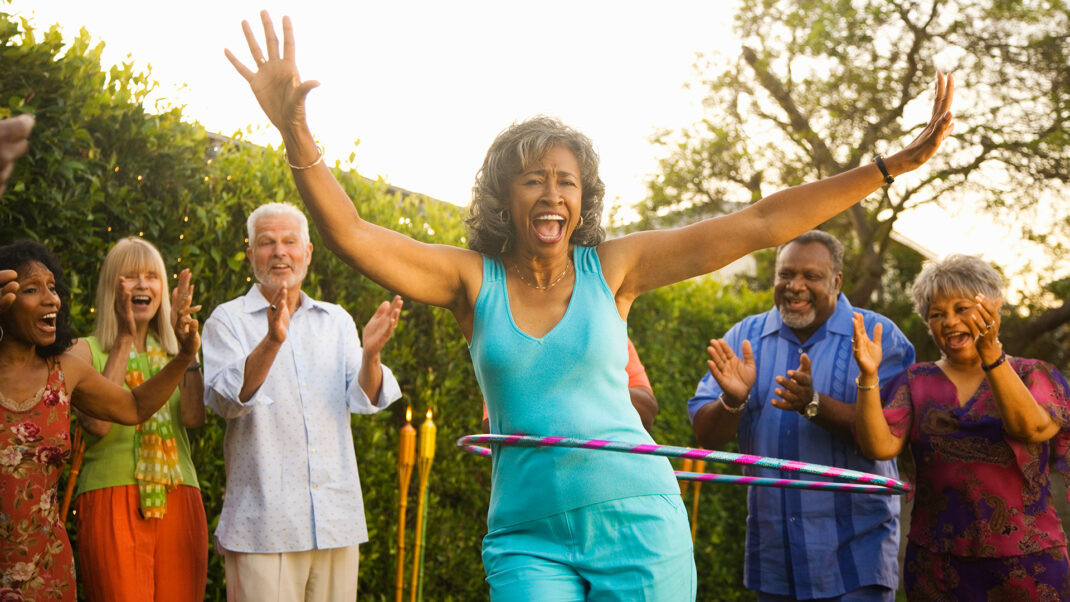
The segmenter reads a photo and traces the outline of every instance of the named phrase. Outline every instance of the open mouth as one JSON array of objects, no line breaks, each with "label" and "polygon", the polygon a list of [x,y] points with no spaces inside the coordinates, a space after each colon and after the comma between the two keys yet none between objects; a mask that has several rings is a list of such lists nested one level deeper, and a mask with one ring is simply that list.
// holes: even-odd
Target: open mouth
[{"label": "open mouth", "polygon": [[963,349],[973,342],[972,337],[967,333],[960,332],[944,336],[950,349]]},{"label": "open mouth", "polygon": [[146,307],[151,305],[151,297],[143,295],[134,295],[131,299],[132,304],[138,306],[146,306]]},{"label": "open mouth", "polygon": [[565,229],[566,221],[564,216],[556,214],[540,214],[533,218],[532,228],[537,237],[541,242],[548,243],[552,243],[560,241],[563,237]]},{"label": "open mouth", "polygon": [[57,313],[53,312],[48,314],[43,315],[38,322],[39,329],[49,333],[53,333],[56,331]]},{"label": "open mouth", "polygon": [[792,297],[785,297],[783,305],[788,311],[799,312],[805,311],[810,307],[811,303],[809,297]]}]

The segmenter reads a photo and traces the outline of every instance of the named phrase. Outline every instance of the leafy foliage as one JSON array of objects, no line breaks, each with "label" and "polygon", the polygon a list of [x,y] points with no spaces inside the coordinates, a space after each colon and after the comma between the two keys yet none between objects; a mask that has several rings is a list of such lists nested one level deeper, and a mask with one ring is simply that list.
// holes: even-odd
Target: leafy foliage
[{"label": "leafy foliage", "polygon": [[[204,319],[218,304],[246,292],[252,281],[244,259],[245,217],[258,203],[298,198],[281,149],[242,145],[240,131],[222,145],[175,108],[150,113],[140,104],[154,84],[147,73],[136,73],[130,65],[100,69],[101,44],[93,45],[84,30],[66,47],[57,28],[34,33],[31,23],[0,13],[0,114],[35,113],[37,120],[29,154],[18,163],[8,193],[0,199],[0,241],[29,237],[43,241],[59,255],[72,283],[75,330],[88,333],[92,326],[96,276],[105,253],[121,236],[140,235],[158,245],[172,271],[190,267]],[[413,407],[417,424],[427,409],[433,410],[439,431],[430,491],[423,591],[433,600],[478,600],[486,598],[480,552],[490,489],[489,461],[460,454],[452,441],[480,429],[480,396],[464,340],[448,311],[409,303],[383,359],[396,372],[405,396],[402,402],[377,415],[352,418],[371,541],[361,548],[360,592],[363,600],[393,599],[398,507],[396,451],[406,403]],[[723,334],[731,323],[768,306],[770,297],[704,280],[684,283],[645,295],[636,302],[630,321],[632,335],[663,406],[654,433],[656,440],[679,445],[694,441],[683,409],[703,371],[704,340]],[[705,486],[700,504],[697,555],[700,596],[733,599],[747,597],[741,586],[744,489]],[[335,174],[366,218],[423,241],[463,245],[463,209],[394,191],[384,182],[364,180],[347,165],[335,164]],[[314,256],[304,290],[313,296],[342,304],[361,325],[390,293],[361,277],[328,252],[313,231]],[[223,421],[210,413],[206,425],[190,434],[210,530],[215,530],[224,496]],[[222,556],[210,553],[207,600],[226,599]],[[408,551],[415,525],[415,484],[409,493]]]},{"label": "leafy foliage", "polygon": [[[827,225],[844,232],[853,247],[845,267],[852,302],[860,307],[909,287],[914,272],[892,270],[893,227],[902,214],[933,202],[959,209],[961,220],[975,219],[977,213],[1019,229],[1024,239],[1049,252],[1047,261],[1034,266],[1036,272],[1067,276],[1066,245],[1070,238],[1066,190],[1070,167],[1070,9],[1064,1],[934,0],[927,2],[890,2],[883,0],[741,0],[734,27],[743,44],[739,57],[706,56],[697,67],[709,117],[680,132],[661,132],[653,141],[668,151],[642,208],[641,228],[717,214],[756,200],[774,190],[842,172],[870,162],[875,154],[904,147],[929,118],[927,89],[937,69],[954,73],[958,86],[954,108],[957,131],[925,168],[877,192]],[[1054,356],[1044,354],[1069,335],[1070,309],[1064,297],[1041,293],[1011,311],[1007,323],[1022,332],[1009,332],[1005,342],[1013,353],[1042,357],[1070,366],[1065,344]]]}]

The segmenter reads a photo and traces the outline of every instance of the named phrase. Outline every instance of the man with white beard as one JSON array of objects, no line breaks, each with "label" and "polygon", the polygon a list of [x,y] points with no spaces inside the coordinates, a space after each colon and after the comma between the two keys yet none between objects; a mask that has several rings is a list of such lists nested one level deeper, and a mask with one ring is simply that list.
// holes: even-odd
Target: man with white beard
[{"label": "man with white beard", "polygon": [[403,301],[382,302],[363,330],[363,348],[352,316],[341,306],[312,298],[300,290],[313,254],[305,215],[288,203],[268,203],[251,212],[247,222],[248,245],[246,254],[257,282],[245,295],[216,307],[204,327],[205,404],[226,420],[225,450],[226,494],[215,537],[225,561],[227,598],[230,602],[355,600],[360,547],[368,538],[354,446],[350,414],[374,414],[402,396],[396,378],[380,360],[380,353],[395,331]]},{"label": "man with white beard", "polygon": [[[774,310],[748,317],[733,326],[722,340],[710,340],[708,371],[688,405],[693,428],[701,446],[717,449],[738,436],[739,450],[744,453],[814,463],[898,477],[895,461],[869,461],[858,452],[852,435],[858,371],[852,360],[852,314],[862,313],[868,333],[877,322],[883,324],[883,359],[879,372],[881,384],[913,363],[915,350],[900,330],[884,316],[852,307],[841,291],[843,247],[833,236],[815,229],[778,248],[774,288]],[[754,487],[749,489],[744,586],[756,592],[758,600],[893,600],[898,583],[899,501],[895,496],[858,495],[788,489]],[[747,467],[745,474],[766,477],[796,476],[772,470]]]}]

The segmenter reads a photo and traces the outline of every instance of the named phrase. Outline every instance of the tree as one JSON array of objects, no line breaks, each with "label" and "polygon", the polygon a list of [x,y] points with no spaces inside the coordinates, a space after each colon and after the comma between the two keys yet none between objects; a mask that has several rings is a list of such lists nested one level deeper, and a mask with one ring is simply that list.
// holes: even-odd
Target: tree
[{"label": "tree", "polygon": [[[875,153],[903,147],[929,118],[923,107],[936,69],[953,72],[959,85],[954,107],[956,131],[928,166],[882,189],[838,218],[839,226],[852,233],[848,263],[851,302],[864,306],[885,284],[893,227],[902,214],[932,202],[984,213],[987,218],[1020,224],[1022,237],[1049,248],[1049,264],[1035,268],[1066,277],[1070,263],[1065,260],[1070,227],[1065,189],[1070,174],[1070,11],[1064,1],[970,0],[741,0],[734,27],[743,44],[739,57],[704,57],[699,63],[709,117],[684,132],[661,132],[653,141],[669,150],[640,210],[644,227],[715,214],[758,200],[767,192],[844,171],[871,161]],[[1070,324],[1070,305],[1059,294],[1065,283],[1038,290],[1016,315],[1015,330],[1004,339],[1011,351],[1020,352],[1039,335]]]}]

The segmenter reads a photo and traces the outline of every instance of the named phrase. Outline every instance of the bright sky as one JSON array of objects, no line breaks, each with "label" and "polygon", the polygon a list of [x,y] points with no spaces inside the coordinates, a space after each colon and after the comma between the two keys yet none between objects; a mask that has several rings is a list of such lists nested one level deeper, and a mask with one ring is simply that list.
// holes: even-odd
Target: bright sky
[{"label": "bright sky", "polygon": [[[731,34],[732,0],[664,0],[655,4],[597,0],[544,0],[537,4],[501,0],[334,2],[296,2],[232,0],[169,2],[117,0],[14,0],[7,10],[31,17],[40,30],[59,22],[68,40],[84,25],[96,40],[105,40],[104,66],[133,59],[138,69],[149,65],[160,86],[156,96],[185,107],[185,114],[213,131],[229,135],[252,124],[252,142],[277,144],[280,138],[264,117],[247,85],[222,55],[225,46],[252,65],[239,22],[248,18],[262,40],[258,10],[269,9],[280,31],[283,13],[293,18],[301,76],[322,82],[309,101],[310,125],[333,160],[355,152],[357,169],[367,177],[381,176],[394,185],[460,205],[467,203],[473,178],[493,137],[508,124],[540,113],[556,116],[590,136],[600,151],[608,199],[633,203],[645,196],[644,177],[657,171],[657,150],[648,139],[659,128],[680,129],[701,117],[701,90],[686,90],[685,84],[696,80],[692,65],[698,52],[737,56],[739,49]],[[941,212],[920,211],[905,215],[896,228],[939,255],[954,252],[980,253],[1014,271],[1031,254],[1004,228],[961,215],[952,226],[961,236],[948,237],[949,218]]]},{"label": "bright sky", "polygon": [[106,44],[103,61],[108,66],[132,58],[139,68],[151,63],[153,78],[161,82],[160,95],[186,107],[184,113],[215,132],[229,134],[250,124],[265,128],[249,137],[257,143],[279,143],[245,82],[222,55],[225,46],[252,65],[239,23],[247,18],[262,40],[258,10],[268,9],[281,33],[281,17],[288,13],[294,21],[298,63],[302,76],[322,82],[309,101],[310,126],[332,158],[343,158],[355,151],[358,170],[367,177],[383,176],[392,184],[460,205],[468,203],[473,178],[493,137],[508,124],[540,113],[556,116],[592,137],[601,153],[609,199],[639,200],[643,194],[642,177],[656,169],[654,150],[647,140],[657,127],[681,128],[700,117],[700,95],[682,89],[693,77],[694,53],[727,47],[731,53],[729,1],[667,0],[656,4],[600,1],[550,0],[536,4],[495,1],[258,2],[189,0],[178,3],[112,0],[15,0],[11,10],[32,16],[39,29],[60,22],[68,39],[82,26]]}]

